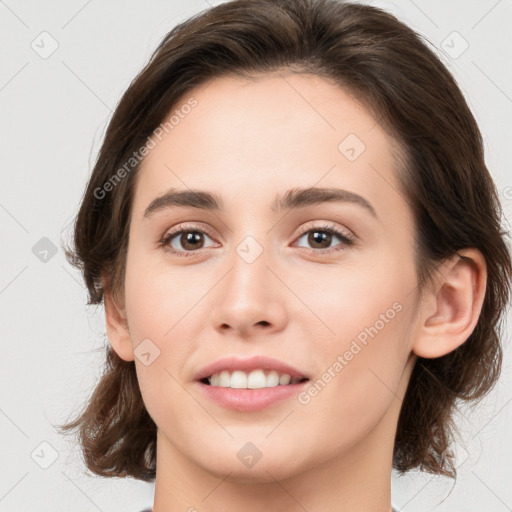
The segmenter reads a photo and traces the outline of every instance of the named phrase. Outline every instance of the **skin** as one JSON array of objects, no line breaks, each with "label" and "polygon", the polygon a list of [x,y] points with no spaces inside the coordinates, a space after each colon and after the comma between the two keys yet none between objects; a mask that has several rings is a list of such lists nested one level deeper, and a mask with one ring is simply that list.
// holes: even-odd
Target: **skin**
[{"label": "skin", "polygon": [[[188,93],[199,102],[147,155],[138,176],[132,209],[124,291],[117,296],[105,294],[107,333],[113,348],[122,358],[135,363],[144,403],[158,427],[154,512],[196,511],[203,512],[280,510],[290,512],[317,511],[390,512],[393,443],[402,402],[417,357],[439,357],[454,350],[467,339],[476,325],[485,293],[486,263],[479,250],[469,249],[443,263],[435,283],[419,301],[413,243],[414,224],[410,206],[399,191],[392,140],[360,104],[340,88],[315,75],[270,74],[255,80],[219,78]],[[265,355],[285,361],[318,380],[366,327],[373,326],[395,303],[402,307],[360,350],[307,405],[293,397],[256,413],[227,410],[201,394],[193,375],[205,365],[225,356]],[[356,203],[326,203],[275,214],[269,206],[276,195],[292,187],[339,187],[363,196],[374,207],[378,219]],[[163,209],[144,219],[145,207],[171,188],[205,190],[221,196],[227,208],[224,213],[177,207]],[[172,228],[191,221],[205,228],[193,256],[181,257],[165,250],[157,241]],[[297,231],[302,227],[319,230],[326,223],[354,236],[357,244],[347,246],[335,236],[323,244]],[[246,236],[253,236],[264,252],[250,264],[235,251]],[[352,132],[365,144],[365,150],[352,162],[337,147]],[[147,337],[161,352],[148,367],[134,355],[134,349]],[[251,468],[242,464],[236,454],[249,440],[261,450],[262,458]],[[175,250],[194,252],[178,234],[171,245]],[[342,250],[322,254],[322,248]]]}]

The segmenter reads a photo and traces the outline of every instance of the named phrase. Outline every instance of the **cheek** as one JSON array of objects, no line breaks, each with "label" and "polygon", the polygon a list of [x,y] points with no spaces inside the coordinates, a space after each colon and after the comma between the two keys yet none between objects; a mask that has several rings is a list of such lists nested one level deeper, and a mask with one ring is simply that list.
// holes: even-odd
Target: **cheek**
[{"label": "cheek", "polygon": [[[384,307],[366,302],[366,309],[352,307],[352,314],[338,315],[339,320],[332,324],[337,333],[334,342],[323,348],[323,364],[311,385],[298,399],[305,423],[313,418],[326,418],[325,441],[332,450],[366,436],[381,420],[387,413],[390,407],[400,408],[402,401],[399,394],[400,383],[405,362],[403,351],[404,338],[407,334],[407,319],[408,313],[403,304],[395,304],[395,309],[384,300]],[[375,313],[383,313],[385,320],[381,320]]]},{"label": "cheek", "polygon": [[388,326],[395,323],[408,299],[408,295],[414,288],[414,281],[404,269],[392,268],[373,262],[373,264],[350,268],[340,268],[339,272],[335,272],[331,269],[323,276],[320,272],[315,275],[315,287],[309,286],[315,293],[308,293],[308,303],[331,330],[334,337],[343,340],[361,335],[362,341],[364,341],[366,329],[381,331],[388,330]]},{"label": "cheek", "polygon": [[331,332],[314,351],[321,352],[319,383],[317,387],[320,394],[324,388],[330,388],[331,396],[326,398],[334,403],[353,404],[353,413],[362,412],[361,405],[372,394],[372,403],[382,403],[384,408],[393,398],[401,377],[401,370],[404,366],[408,355],[409,329],[412,319],[415,284],[414,269],[394,264],[385,265],[384,257],[381,265],[365,266],[365,272],[355,268],[336,279],[323,282],[324,286],[313,294],[309,303]]},{"label": "cheek", "polygon": [[139,339],[147,337],[163,342],[170,337],[169,332],[193,307],[201,293],[201,279],[199,273],[186,272],[183,267],[172,267],[162,259],[150,258],[146,255],[138,254],[134,251],[132,255],[128,255],[125,286],[127,312],[132,339],[134,343]]}]

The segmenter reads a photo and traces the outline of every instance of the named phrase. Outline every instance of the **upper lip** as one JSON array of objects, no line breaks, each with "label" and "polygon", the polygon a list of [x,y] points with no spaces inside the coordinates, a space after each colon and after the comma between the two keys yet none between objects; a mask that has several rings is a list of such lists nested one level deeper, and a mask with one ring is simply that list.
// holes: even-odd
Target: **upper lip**
[{"label": "upper lip", "polygon": [[291,378],[296,377],[309,378],[303,372],[279,360],[264,356],[254,356],[250,358],[241,358],[233,356],[220,359],[202,368],[195,376],[195,380],[201,380],[214,374],[226,370],[231,372],[237,370],[248,372],[256,369],[269,370],[273,370],[281,374],[288,374]]}]

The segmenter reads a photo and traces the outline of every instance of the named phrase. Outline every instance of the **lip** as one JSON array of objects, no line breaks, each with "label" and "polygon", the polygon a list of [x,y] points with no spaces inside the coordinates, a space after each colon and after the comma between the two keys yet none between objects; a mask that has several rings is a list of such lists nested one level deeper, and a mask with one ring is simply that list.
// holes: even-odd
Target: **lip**
[{"label": "lip", "polygon": [[[234,356],[220,359],[204,367],[195,375],[194,380],[199,381],[216,373],[226,370],[231,372],[237,370],[241,370],[247,372],[257,369],[268,370],[274,370],[281,374],[285,373],[290,375],[291,378],[296,377],[306,378],[310,379],[308,375],[284,362],[276,359],[264,356],[254,356],[250,358],[241,358]],[[288,386],[293,387],[294,385]]]},{"label": "lip", "polygon": [[274,387],[257,389],[244,389],[226,388],[208,385],[200,381],[193,383],[199,387],[200,392],[204,394],[208,399],[225,408],[241,412],[254,412],[262,410],[270,406],[295,396],[304,389],[305,386],[309,385],[309,381],[305,381],[297,384],[279,385]]}]

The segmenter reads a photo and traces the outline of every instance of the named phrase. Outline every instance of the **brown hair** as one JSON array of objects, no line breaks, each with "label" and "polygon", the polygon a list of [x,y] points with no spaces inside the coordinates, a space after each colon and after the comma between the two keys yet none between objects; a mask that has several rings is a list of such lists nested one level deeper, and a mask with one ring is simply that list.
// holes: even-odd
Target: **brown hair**
[{"label": "brown hair", "polygon": [[[501,373],[502,351],[499,338],[503,313],[509,301],[512,268],[508,246],[501,228],[502,212],[497,191],[484,161],[482,138],[472,113],[451,74],[417,33],[388,13],[375,7],[332,0],[236,0],[205,10],[177,26],[166,35],[146,65],[125,92],[110,121],[74,226],[74,250],[66,249],[69,262],[81,269],[89,294],[89,304],[101,304],[105,290],[122,292],[132,199],[138,163],[111,187],[104,186],[147,140],[181,98],[195,86],[224,75],[248,78],[280,71],[311,73],[333,81],[360,102],[401,147],[398,174],[403,194],[411,206],[415,221],[416,263],[420,292],[435,272],[436,265],[465,248],[478,248],[485,257],[488,273],[486,293],[478,323],[469,338],[455,350],[442,357],[416,361],[399,417],[394,449],[393,467],[401,473],[417,467],[425,472],[457,477],[449,448],[454,430],[453,415],[457,400],[478,401],[492,389]],[[122,361],[107,343],[105,371],[85,408],[75,420],[61,427],[65,431],[77,428],[86,465],[92,472],[104,476],[129,476],[146,481],[156,478],[156,426],[145,408],[138,385],[134,362]]]}]

